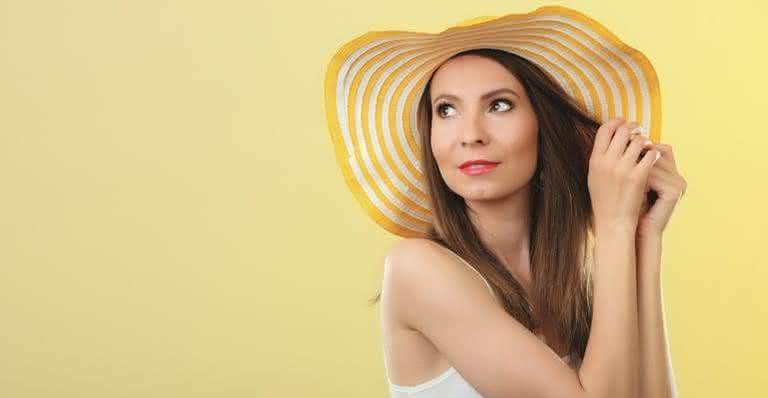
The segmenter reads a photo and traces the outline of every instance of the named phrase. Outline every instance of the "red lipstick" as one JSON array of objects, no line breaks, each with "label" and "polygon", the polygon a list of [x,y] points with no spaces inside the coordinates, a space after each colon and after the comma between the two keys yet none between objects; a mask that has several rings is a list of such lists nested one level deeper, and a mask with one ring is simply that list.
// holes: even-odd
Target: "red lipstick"
[{"label": "red lipstick", "polygon": [[470,176],[475,175],[483,174],[492,170],[500,163],[481,159],[477,160],[471,160],[463,163],[458,167],[462,172]]}]

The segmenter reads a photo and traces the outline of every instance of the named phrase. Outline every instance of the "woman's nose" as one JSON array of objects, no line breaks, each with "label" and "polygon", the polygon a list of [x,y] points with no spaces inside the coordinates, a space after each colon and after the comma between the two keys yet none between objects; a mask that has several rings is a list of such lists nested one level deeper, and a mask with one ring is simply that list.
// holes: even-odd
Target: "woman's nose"
[{"label": "woman's nose", "polygon": [[470,117],[462,128],[462,132],[460,136],[462,146],[463,145],[468,145],[476,143],[487,143],[488,139],[486,128],[482,119],[483,115]]}]

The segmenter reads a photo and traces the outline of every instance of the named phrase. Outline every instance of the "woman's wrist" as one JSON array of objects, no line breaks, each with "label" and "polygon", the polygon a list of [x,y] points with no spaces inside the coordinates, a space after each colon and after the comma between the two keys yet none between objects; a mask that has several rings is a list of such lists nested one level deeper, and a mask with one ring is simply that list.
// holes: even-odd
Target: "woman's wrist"
[{"label": "woman's wrist", "polygon": [[597,238],[601,237],[605,238],[616,237],[635,237],[637,224],[629,221],[624,222],[622,221],[615,221],[613,222],[598,222],[595,226],[595,235]]},{"label": "woman's wrist", "polygon": [[638,238],[636,244],[637,266],[639,279],[648,280],[656,280],[661,278],[661,261],[663,240],[661,236],[644,236]]}]

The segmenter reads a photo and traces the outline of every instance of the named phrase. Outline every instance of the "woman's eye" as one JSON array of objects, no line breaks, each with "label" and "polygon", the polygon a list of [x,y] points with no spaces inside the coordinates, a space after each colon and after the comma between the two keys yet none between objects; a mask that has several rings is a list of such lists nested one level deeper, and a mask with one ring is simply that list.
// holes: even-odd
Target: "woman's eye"
[{"label": "woman's eye", "polygon": [[450,105],[446,104],[441,104],[437,106],[437,112],[440,117],[447,117],[442,112],[443,109],[448,108],[452,108]]},{"label": "woman's eye", "polygon": [[[493,102],[493,106],[491,107],[493,110],[497,110],[495,105],[498,104],[503,104],[502,108],[498,110],[504,111],[508,110],[512,108],[512,103],[505,99],[500,99]],[[446,103],[441,103],[436,108],[437,113],[442,119],[450,115],[443,114],[443,110],[447,108],[453,109],[453,107]]]},{"label": "woman's eye", "polygon": [[[507,100],[501,99],[493,102],[494,106],[496,104],[504,104],[508,107],[505,110],[511,109],[511,103]],[[493,109],[493,106],[492,107]]]}]

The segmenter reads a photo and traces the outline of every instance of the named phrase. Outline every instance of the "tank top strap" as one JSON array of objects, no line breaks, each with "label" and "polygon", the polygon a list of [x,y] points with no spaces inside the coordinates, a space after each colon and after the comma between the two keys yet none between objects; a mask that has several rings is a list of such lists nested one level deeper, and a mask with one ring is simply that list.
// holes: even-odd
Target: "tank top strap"
[{"label": "tank top strap", "polygon": [[451,254],[472,270],[479,275],[487,287],[495,301],[498,301],[496,294],[490,284],[484,276],[473,266],[462,257],[453,251],[447,248],[444,248]]}]

